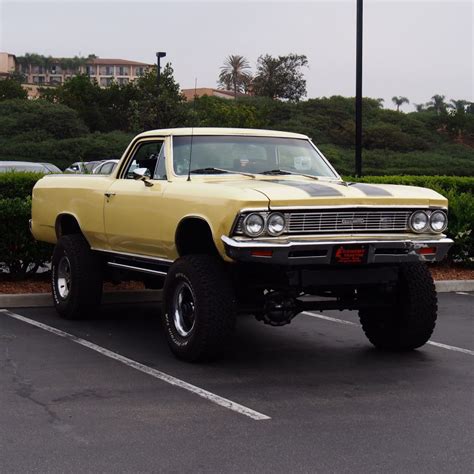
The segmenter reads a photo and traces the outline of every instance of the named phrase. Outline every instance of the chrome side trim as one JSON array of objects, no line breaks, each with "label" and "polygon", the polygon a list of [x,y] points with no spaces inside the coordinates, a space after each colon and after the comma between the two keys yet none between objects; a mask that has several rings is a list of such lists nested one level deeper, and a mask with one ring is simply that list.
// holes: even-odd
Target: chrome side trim
[{"label": "chrome side trim", "polygon": [[107,265],[117,268],[129,270],[136,271],[149,274],[165,276],[168,273],[166,272],[138,267],[124,264],[113,262],[107,262]]},{"label": "chrome side trim", "polygon": [[[415,205],[396,205],[392,204],[380,205],[325,205],[317,206],[313,205],[307,206],[298,206],[296,209],[295,206],[272,206],[270,202],[270,210],[291,210],[296,211],[302,210],[306,210],[335,209],[365,209],[384,208],[395,209],[399,208],[406,209],[419,209],[448,210],[448,208],[444,206],[437,206]],[[244,212],[243,210],[240,212]]]},{"label": "chrome side trim", "polygon": [[132,257],[141,259],[152,260],[157,262],[161,262],[166,264],[170,264],[173,263],[173,260],[165,259],[162,258],[145,255],[136,254],[123,252],[119,252],[117,251],[100,249],[91,247],[91,250],[112,254],[120,256]]}]

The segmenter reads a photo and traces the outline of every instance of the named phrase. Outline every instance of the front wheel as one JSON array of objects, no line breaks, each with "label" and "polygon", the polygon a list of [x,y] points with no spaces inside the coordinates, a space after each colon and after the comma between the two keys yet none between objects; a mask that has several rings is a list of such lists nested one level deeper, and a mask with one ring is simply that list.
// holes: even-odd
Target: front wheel
[{"label": "front wheel", "polygon": [[80,234],[64,235],[58,241],[53,252],[51,276],[52,293],[55,307],[60,316],[66,319],[76,319],[85,318],[99,306],[101,301],[103,280],[103,263],[99,256],[92,251],[84,237]]},{"label": "front wheel", "polygon": [[221,354],[228,343],[234,329],[236,316],[235,303],[235,298],[231,283],[223,264],[217,257],[205,255],[190,255],[179,258],[172,266],[165,281],[163,293],[164,298],[163,305],[164,324],[168,343],[172,351],[178,358],[192,362],[212,359]]},{"label": "front wheel", "polygon": [[394,305],[388,308],[369,308],[360,310],[359,314],[363,330],[371,343],[378,348],[386,350],[399,351],[406,351],[415,349],[425,344],[431,336],[434,329],[437,317],[437,296],[433,280],[430,271],[424,263],[408,263],[400,265],[397,292]]}]

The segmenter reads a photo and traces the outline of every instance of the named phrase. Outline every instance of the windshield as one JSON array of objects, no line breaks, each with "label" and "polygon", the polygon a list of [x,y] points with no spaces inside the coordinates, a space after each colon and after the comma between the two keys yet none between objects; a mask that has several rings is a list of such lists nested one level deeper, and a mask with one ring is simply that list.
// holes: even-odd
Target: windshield
[{"label": "windshield", "polygon": [[[338,178],[309,141],[304,139],[265,137],[237,136],[205,136],[199,135],[192,138],[191,170],[203,170],[212,168],[246,173],[261,173],[276,170],[280,170],[320,177]],[[191,136],[174,136],[173,141],[173,162],[174,170],[177,175],[187,175],[189,168],[189,164],[191,145]]]}]

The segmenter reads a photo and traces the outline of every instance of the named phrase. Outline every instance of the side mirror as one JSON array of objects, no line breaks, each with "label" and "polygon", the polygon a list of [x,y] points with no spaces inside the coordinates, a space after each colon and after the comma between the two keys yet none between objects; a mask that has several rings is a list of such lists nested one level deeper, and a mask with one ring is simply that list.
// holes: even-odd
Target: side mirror
[{"label": "side mirror", "polygon": [[148,168],[135,168],[132,173],[135,180],[139,180],[143,181],[145,185],[149,187],[153,186],[153,184],[148,180],[152,177]]}]

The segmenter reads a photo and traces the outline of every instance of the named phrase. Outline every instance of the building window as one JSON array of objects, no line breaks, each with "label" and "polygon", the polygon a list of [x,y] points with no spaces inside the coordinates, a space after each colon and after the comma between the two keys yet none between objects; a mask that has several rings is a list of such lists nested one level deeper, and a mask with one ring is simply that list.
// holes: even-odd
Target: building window
[{"label": "building window", "polygon": [[114,73],[114,66],[101,66],[100,69],[100,75],[113,75]]},{"label": "building window", "polygon": [[142,67],[135,67],[135,75],[138,76],[142,76],[144,73],[144,69],[146,68]]},{"label": "building window", "polygon": [[113,82],[113,78],[109,77],[101,77],[100,80],[100,86],[103,87],[109,87]]},{"label": "building window", "polygon": [[50,84],[61,84],[62,82],[62,76],[50,76],[49,80]]},{"label": "building window", "polygon": [[33,83],[36,84],[44,84],[45,82],[45,77],[43,76],[33,76]]},{"label": "building window", "polygon": [[96,74],[96,66],[92,65],[87,65],[86,68],[86,74],[90,76],[93,75],[95,76]]},{"label": "building window", "polygon": [[128,84],[129,80],[128,78],[118,78],[117,81],[119,85],[124,85]]},{"label": "building window", "polygon": [[50,68],[50,73],[54,75],[58,74],[62,74],[62,69],[60,65],[52,65]]},{"label": "building window", "polygon": [[40,65],[35,65],[33,66],[32,67],[32,73],[35,74],[44,74],[44,67]]},{"label": "building window", "polygon": [[117,73],[118,76],[128,76],[129,74],[129,67],[125,66],[118,66],[117,69],[118,72]]}]

